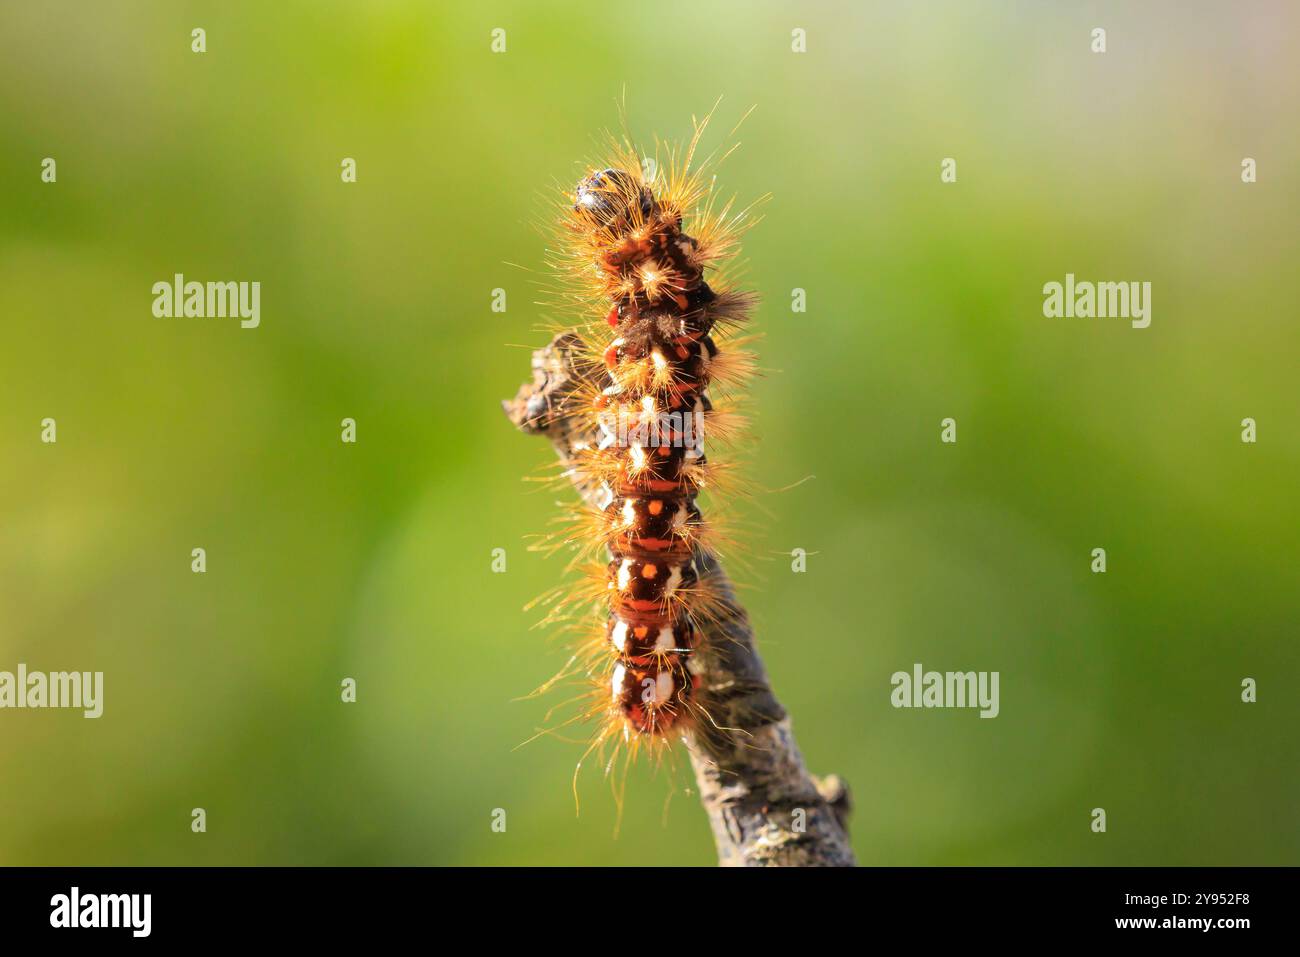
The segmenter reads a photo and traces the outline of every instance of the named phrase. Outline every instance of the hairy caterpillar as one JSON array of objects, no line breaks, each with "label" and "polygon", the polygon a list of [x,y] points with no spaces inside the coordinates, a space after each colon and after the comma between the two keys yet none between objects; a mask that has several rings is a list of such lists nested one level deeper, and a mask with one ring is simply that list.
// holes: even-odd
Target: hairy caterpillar
[{"label": "hairy caterpillar", "polygon": [[578,654],[542,691],[564,678],[580,676],[587,707],[570,719],[595,718],[600,723],[585,755],[615,744],[607,774],[622,747],[628,761],[644,747],[662,754],[666,744],[683,734],[723,732],[708,710],[708,624],[725,612],[728,599],[702,570],[725,538],[716,519],[706,521],[697,500],[702,492],[739,489],[704,453],[704,436],[732,442],[743,427],[742,417],[725,401],[713,402],[709,387],[732,395],[753,370],[753,357],[742,349],[722,350],[718,342],[747,319],[757,301],[752,294],[733,288],[719,269],[736,255],[739,235],[753,224],[752,207],[738,211],[715,195],[711,171],[728,153],[695,162],[707,117],[682,149],[666,148],[666,162],[645,161],[627,138],[610,143],[608,156],[564,196],[552,266],[563,281],[560,302],[566,311],[576,304],[584,318],[568,341],[579,381],[547,415],[565,419],[572,441],[561,480],[574,482],[584,493],[585,503],[561,520],[562,527],[535,546],[547,552],[570,547],[587,574],[575,590],[558,589],[538,600],[550,607],[547,622],[560,622],[579,634]]}]

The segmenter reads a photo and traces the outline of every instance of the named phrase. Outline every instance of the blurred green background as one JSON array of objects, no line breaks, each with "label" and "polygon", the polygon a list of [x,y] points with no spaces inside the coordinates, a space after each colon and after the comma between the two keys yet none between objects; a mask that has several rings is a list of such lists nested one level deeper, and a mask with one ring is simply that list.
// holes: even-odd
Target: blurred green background
[{"label": "blurred green background", "polygon": [[[542,194],[577,177],[625,88],[632,133],[680,139],[719,96],[718,133],[756,104],[719,184],[743,198],[774,194],[745,248],[766,369],[751,399],[760,442],[750,476],[769,489],[816,477],[752,510],[761,575],[745,593],[770,673],[813,771],[842,773],[855,789],[854,844],[864,864],[1294,864],[1300,861],[1297,678],[1298,429],[1296,288],[1300,90],[1293,40],[1300,18],[1288,4],[778,3],[9,3],[0,8],[0,669],[104,670],[106,713],[0,711],[0,864],[711,864],[715,853],[682,755],[676,775],[634,772],[621,837],[612,838],[613,801],[591,768],[577,818],[568,783],[581,746],[549,738],[512,751],[541,721],[546,701],[515,702],[564,663],[522,606],[561,578],[563,564],[525,551],[525,536],[545,529],[557,497],[521,482],[551,460],[546,443],[516,434],[498,406],[526,378],[542,315],[529,271],[543,268]],[[889,675],[912,667],[1001,671],[1001,715],[891,709]],[[242,331],[235,320],[154,319],[151,286],[179,271],[191,279],[261,281],[261,328]],[[1043,318],[1041,287],[1065,276],[1153,283],[1153,324]],[[1089,573],[1090,549],[1108,549],[1108,574]],[[958,183],[939,183],[940,159],[958,159]],[[802,576],[788,565],[794,547],[815,552]],[[939,421],[957,419],[959,443],[940,444]],[[342,417],[358,420],[358,444],[339,442]],[[38,441],[44,417],[58,419],[57,445]],[[342,677],[357,678],[357,704],[339,702]],[[190,573],[190,550],[207,548],[208,573]],[[340,182],[341,158],[357,158],[358,183]],[[190,833],[192,807],[207,809],[208,833]],[[1240,703],[1245,676],[1259,681],[1259,703]],[[1239,181],[1244,156],[1259,161],[1257,184]],[[508,549],[508,573],[491,573],[491,549]],[[1107,809],[1108,833],[1090,832],[1091,808]],[[1239,441],[1245,416],[1258,420],[1258,444]],[[1095,26],[1108,29],[1108,53],[1089,51]],[[45,156],[57,159],[57,184],[39,181]],[[207,30],[207,53],[190,52],[192,28]],[[489,52],[494,27],[507,30],[507,53]],[[790,312],[793,288],[807,289],[808,312]],[[793,28],[807,30],[807,53],[790,52]],[[492,809],[507,809],[507,832],[491,832]],[[508,311],[489,310],[496,287],[507,289]]]}]

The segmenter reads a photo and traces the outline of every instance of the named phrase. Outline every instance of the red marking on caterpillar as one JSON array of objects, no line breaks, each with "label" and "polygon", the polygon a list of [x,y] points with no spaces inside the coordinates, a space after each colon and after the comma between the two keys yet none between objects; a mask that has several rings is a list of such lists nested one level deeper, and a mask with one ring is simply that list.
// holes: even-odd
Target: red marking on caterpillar
[{"label": "red marking on caterpillar", "polygon": [[[705,520],[696,498],[707,489],[712,503],[729,497],[725,476],[705,455],[703,435],[728,441],[736,436],[740,417],[724,404],[716,407],[707,392],[716,383],[732,393],[754,367],[748,353],[720,349],[718,340],[748,318],[756,298],[732,287],[719,268],[736,255],[738,236],[752,224],[751,207],[741,210],[715,196],[712,170],[727,154],[697,161],[697,148],[709,120],[704,118],[687,144],[651,166],[660,172],[647,180],[639,153],[625,137],[566,194],[559,221],[560,251],[552,262],[563,282],[558,303],[584,305],[579,334],[586,353],[575,365],[591,370],[561,413],[577,417],[579,434],[592,436],[561,478],[597,492],[538,547],[543,550],[575,549],[575,563],[604,556],[575,589],[544,596],[550,622],[562,622],[583,636],[572,664],[539,690],[571,676],[587,682],[587,709],[570,719],[595,718],[600,723],[586,754],[615,745],[607,773],[624,747],[628,758],[644,747],[662,753],[672,739],[705,726],[717,727],[707,711],[708,623],[720,615],[722,598],[700,570],[700,556],[716,552],[720,530]],[[560,326],[571,327],[574,317],[561,314]]]}]

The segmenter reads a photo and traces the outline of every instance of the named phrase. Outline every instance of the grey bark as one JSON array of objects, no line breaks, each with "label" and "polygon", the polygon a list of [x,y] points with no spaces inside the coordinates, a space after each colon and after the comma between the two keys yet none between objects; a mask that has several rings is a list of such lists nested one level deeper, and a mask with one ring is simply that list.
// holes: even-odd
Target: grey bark
[{"label": "grey bark", "polygon": [[[704,643],[708,656],[702,702],[722,732],[700,727],[687,741],[702,804],[711,822],[721,866],[852,866],[855,862],[846,828],[851,805],[847,786],[834,774],[818,780],[808,772],[793,735],[790,718],[772,691],[755,645],[752,628],[723,569],[709,555],[699,554],[700,577],[711,577],[726,597],[727,610],[716,625],[706,627]],[[575,446],[592,437],[574,433],[584,419],[562,413],[582,373],[576,365],[580,339],[567,332],[532,354],[533,380],[522,385],[515,399],[502,402],[509,419],[525,433],[548,437],[563,463],[571,462]],[[597,490],[578,484],[578,491],[590,501]]]}]

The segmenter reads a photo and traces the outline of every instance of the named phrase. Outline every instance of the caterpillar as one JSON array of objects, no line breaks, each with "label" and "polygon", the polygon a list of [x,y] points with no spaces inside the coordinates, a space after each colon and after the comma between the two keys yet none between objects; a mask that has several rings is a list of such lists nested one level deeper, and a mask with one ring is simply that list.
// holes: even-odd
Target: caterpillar
[{"label": "caterpillar", "polygon": [[[534,546],[548,553],[568,546],[586,573],[576,589],[556,589],[538,601],[551,607],[545,622],[562,622],[579,633],[577,652],[563,671],[540,689],[577,674],[587,685],[579,718],[599,721],[586,755],[614,744],[607,775],[623,748],[628,764],[642,748],[662,754],[670,741],[693,732],[721,732],[708,708],[709,623],[726,612],[728,599],[703,570],[728,536],[722,522],[704,517],[698,498],[709,491],[714,501],[742,491],[729,466],[717,466],[705,455],[704,436],[733,444],[746,425],[734,396],[754,370],[754,356],[740,347],[725,351],[719,344],[747,321],[757,301],[752,293],[733,287],[722,268],[736,257],[739,236],[754,224],[753,206],[739,210],[716,195],[712,171],[731,150],[696,163],[697,148],[709,121],[706,116],[683,147],[657,147],[655,158],[645,161],[627,136],[608,143],[606,157],[562,195],[555,251],[548,262],[561,281],[562,328],[574,325],[567,309],[578,306],[578,330],[568,338],[577,381],[553,415],[564,418],[573,440],[560,478],[585,491],[585,502],[560,519],[561,528]],[[731,397],[716,403],[711,390]]]}]

